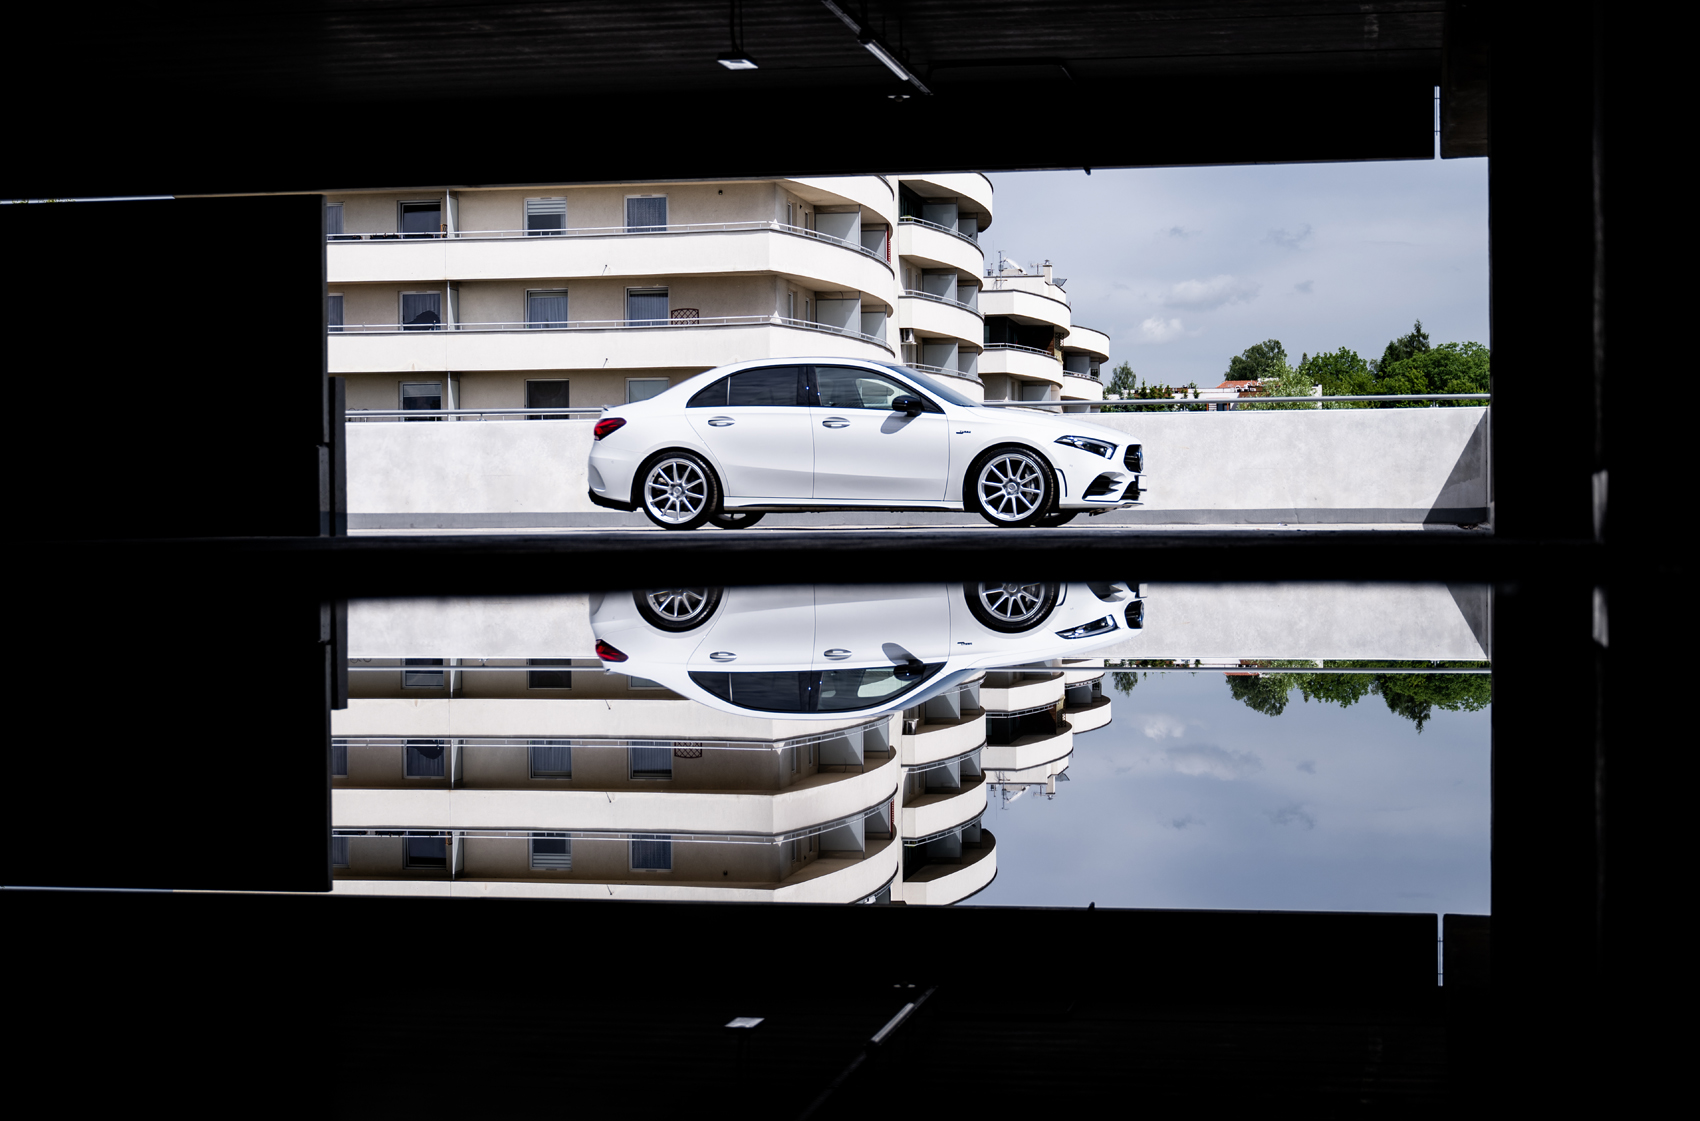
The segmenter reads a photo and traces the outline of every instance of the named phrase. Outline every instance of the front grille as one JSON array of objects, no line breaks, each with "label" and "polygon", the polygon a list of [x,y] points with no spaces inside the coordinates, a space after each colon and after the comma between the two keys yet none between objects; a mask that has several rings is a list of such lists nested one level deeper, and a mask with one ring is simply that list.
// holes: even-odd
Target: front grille
[{"label": "front grille", "polygon": [[1137,473],[1143,471],[1143,457],[1142,444],[1129,444],[1124,454],[1124,464],[1129,470]]}]

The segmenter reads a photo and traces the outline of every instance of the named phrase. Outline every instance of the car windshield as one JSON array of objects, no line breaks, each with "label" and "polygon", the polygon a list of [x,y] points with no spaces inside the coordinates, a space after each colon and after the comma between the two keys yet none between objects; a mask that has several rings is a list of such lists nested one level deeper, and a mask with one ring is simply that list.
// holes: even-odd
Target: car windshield
[{"label": "car windshield", "polygon": [[917,371],[903,365],[891,364],[888,368],[915,382],[923,389],[948,403],[959,406],[975,406],[981,404],[963,394],[940,383]]},{"label": "car windshield", "polygon": [[825,671],[795,671],[691,672],[690,680],[717,698],[750,710],[781,713],[840,712],[877,707],[918,687],[941,671],[944,663],[910,664],[905,666],[837,669]]}]

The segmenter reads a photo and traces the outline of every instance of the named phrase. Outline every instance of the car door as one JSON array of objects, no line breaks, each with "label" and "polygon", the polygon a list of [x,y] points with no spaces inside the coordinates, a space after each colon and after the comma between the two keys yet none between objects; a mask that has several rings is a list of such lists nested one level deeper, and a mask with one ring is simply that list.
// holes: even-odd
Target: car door
[{"label": "car door", "polygon": [[813,442],[802,366],[771,366],[745,370],[723,378],[695,394],[687,404],[686,414],[692,428],[714,456],[727,499],[808,499],[812,494]]},{"label": "car door", "polygon": [[949,592],[952,584],[870,586],[815,586],[814,668],[820,673],[818,711],[850,712],[877,707],[913,690],[937,673],[951,653]]},{"label": "car door", "polygon": [[[810,409],[813,438],[814,498],[882,502],[941,501],[944,496],[949,458],[949,423],[939,406],[897,377],[858,367],[816,366],[812,375],[819,402]],[[891,401],[906,394],[928,401],[927,410],[913,417],[891,408]]]},{"label": "car door", "polygon": [[812,709],[814,690],[811,652],[814,645],[814,591],[810,585],[777,586],[728,589],[717,619],[690,656],[688,665],[692,682],[722,700],[758,712],[804,714]]}]

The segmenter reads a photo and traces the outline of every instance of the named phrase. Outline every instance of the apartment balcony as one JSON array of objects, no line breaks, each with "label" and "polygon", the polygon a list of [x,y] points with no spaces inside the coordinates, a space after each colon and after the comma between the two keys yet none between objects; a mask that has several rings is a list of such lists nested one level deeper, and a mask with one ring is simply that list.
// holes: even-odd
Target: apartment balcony
[{"label": "apartment balcony", "polygon": [[983,777],[962,776],[961,787],[954,789],[932,790],[918,797],[906,800],[900,811],[901,834],[906,838],[919,838],[943,833],[970,822],[985,810],[987,803],[986,783]]},{"label": "apartment balcony", "polygon": [[1065,351],[1082,351],[1100,362],[1107,361],[1110,355],[1109,348],[1110,342],[1108,336],[1103,332],[1076,324],[1071,324],[1064,345]]},{"label": "apartment balcony", "polygon": [[883,337],[770,314],[661,321],[584,321],[546,328],[520,323],[475,323],[444,325],[441,329],[421,330],[396,324],[348,326],[329,334],[329,368],[332,374],[563,369],[711,368],[735,361],[813,355],[890,361],[896,354]]},{"label": "apartment balcony", "polygon": [[921,335],[952,338],[962,343],[977,347],[981,345],[985,333],[983,317],[969,305],[943,297],[915,290],[906,290],[898,301],[898,323],[900,327],[913,329]]},{"label": "apartment balcony", "polygon": [[473,898],[612,899],[705,902],[781,902],[846,904],[863,900],[894,880],[901,865],[902,847],[895,839],[869,839],[860,858],[850,855],[823,856],[807,862],[799,872],[770,882],[726,882],[722,880],[640,879],[636,875],[607,879],[553,880],[538,878],[504,879],[449,878],[446,872],[433,879],[335,878],[332,893],[343,895],[395,895]]},{"label": "apartment balcony", "polygon": [[917,362],[907,362],[907,367],[945,380],[945,384],[975,401],[984,401],[985,387],[976,373],[965,373],[960,368],[954,369]]},{"label": "apartment balcony", "polygon": [[989,885],[996,876],[996,840],[992,831],[981,829],[981,843],[975,846],[964,846],[960,862],[927,864],[913,874],[905,876],[901,889],[903,901],[911,905],[950,905],[969,898]]},{"label": "apartment balcony", "polygon": [[1029,382],[1042,382],[1062,390],[1064,383],[1064,371],[1061,362],[1049,352],[1015,344],[989,344],[983,347],[978,363],[979,375],[983,381],[993,375],[1005,375]]},{"label": "apartment balcony", "polygon": [[952,268],[972,276],[980,276],[984,269],[984,254],[977,241],[945,226],[915,218],[902,217],[897,225],[897,252],[906,262],[932,268]]},{"label": "apartment balcony", "polygon": [[780,184],[803,188],[796,193],[806,197],[823,193],[834,197],[830,200],[819,200],[817,205],[826,205],[835,201],[853,202],[863,208],[865,221],[870,218],[878,217],[889,223],[894,220],[897,213],[897,195],[895,186],[888,177],[880,175],[862,175],[835,177],[811,177],[780,180]]},{"label": "apartment balcony", "polygon": [[900,181],[914,189],[920,194],[929,198],[951,196],[964,200],[986,215],[994,215],[994,193],[992,184],[988,177],[978,172],[962,173],[932,173],[916,175],[901,175]]},{"label": "apartment balcony", "polygon": [[999,287],[999,283],[1009,283],[996,278],[987,278],[979,296],[981,313],[987,316],[1007,316],[1029,323],[1045,323],[1068,331],[1071,323],[1070,305],[1062,300],[1022,288]]},{"label": "apartment balcony", "polygon": [[1027,678],[1010,680],[1019,676],[1015,673],[989,673],[981,689],[981,704],[986,711],[993,714],[1027,710],[1055,703],[1063,697],[1066,684],[1062,672],[1050,672],[1041,677]]},{"label": "apartment balcony", "polygon": [[966,712],[958,722],[929,722],[916,725],[913,731],[906,730],[899,740],[899,754],[902,764],[907,767],[921,766],[958,756],[970,751],[984,743],[986,738],[986,724],[984,711]]},{"label": "apartment balcony", "polygon": [[1050,765],[1072,754],[1074,729],[1067,720],[1059,722],[1058,729],[1054,734],[1021,736],[1012,743],[1000,745],[988,744],[981,754],[981,767],[988,780],[995,782],[1016,781],[1015,774]]},{"label": "apartment balcony", "polygon": [[397,235],[333,235],[327,247],[327,275],[329,284],[440,282],[445,281],[670,277],[696,275],[780,274],[800,278],[819,288],[885,294],[895,276],[891,263],[857,243],[772,220],[670,226],[639,230],[622,227],[569,229],[562,231],[470,231],[442,237],[401,237]]},{"label": "apartment balcony", "polygon": [[1103,399],[1103,386],[1101,381],[1086,374],[1075,373],[1065,369],[1061,383],[1061,396],[1064,401],[1099,401]]},{"label": "apartment balcony", "polygon": [[1099,696],[1087,705],[1065,707],[1064,716],[1073,733],[1080,734],[1107,726],[1113,720],[1112,699],[1108,696]]},{"label": "apartment balcony", "polygon": [[[624,699],[612,706],[605,699],[472,697],[440,698],[354,698],[348,708],[331,712],[333,737],[583,737],[784,742],[798,733],[795,720],[761,718],[723,713],[684,699]],[[872,726],[890,718],[811,722],[806,729],[811,736]]]}]

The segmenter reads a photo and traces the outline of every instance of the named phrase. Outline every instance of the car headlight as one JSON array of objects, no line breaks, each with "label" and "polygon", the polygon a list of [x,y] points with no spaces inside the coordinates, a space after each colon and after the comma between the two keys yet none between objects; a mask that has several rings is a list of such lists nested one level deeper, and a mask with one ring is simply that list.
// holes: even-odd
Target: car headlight
[{"label": "car headlight", "polygon": [[1112,457],[1117,445],[1096,438],[1070,435],[1066,435],[1057,439],[1055,443],[1068,445],[1108,459]]}]

